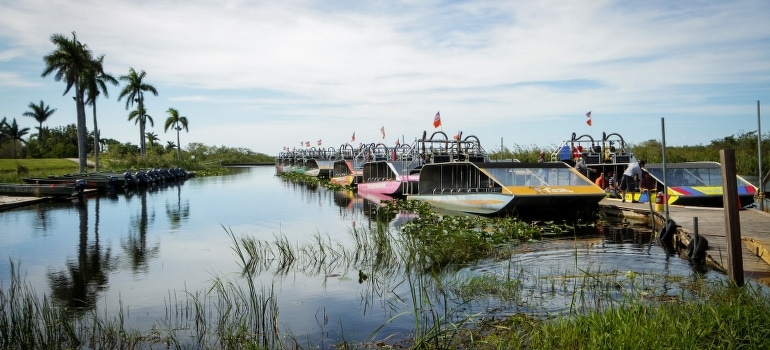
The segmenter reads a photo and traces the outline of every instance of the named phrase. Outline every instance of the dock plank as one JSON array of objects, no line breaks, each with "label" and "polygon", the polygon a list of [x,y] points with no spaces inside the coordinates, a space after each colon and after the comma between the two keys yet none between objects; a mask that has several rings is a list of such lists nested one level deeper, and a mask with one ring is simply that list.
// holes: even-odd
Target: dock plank
[{"label": "dock plank", "polygon": [[[669,217],[680,226],[675,238],[680,246],[686,246],[695,234],[694,218],[698,217],[698,234],[708,239],[707,262],[715,268],[726,272],[728,263],[727,250],[727,241],[724,208],[687,207],[683,206],[669,205]],[[754,209],[739,210],[740,228],[742,243],[742,259],[745,279],[749,278],[770,286],[770,214]],[[614,207],[636,213],[643,211],[649,212],[649,203],[621,203],[620,200],[606,199],[599,204],[606,207]],[[654,214],[659,225],[665,221],[665,212],[655,212]]]}]

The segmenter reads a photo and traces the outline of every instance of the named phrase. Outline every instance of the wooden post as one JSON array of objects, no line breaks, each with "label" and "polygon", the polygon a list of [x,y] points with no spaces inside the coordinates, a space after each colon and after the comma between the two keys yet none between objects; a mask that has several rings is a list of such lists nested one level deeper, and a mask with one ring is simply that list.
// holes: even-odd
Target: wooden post
[{"label": "wooden post", "polygon": [[738,211],[737,180],[735,166],[735,151],[732,149],[724,149],[720,151],[720,159],[722,170],[723,202],[726,230],[728,261],[727,271],[729,279],[739,286],[744,285],[744,276],[742,260],[742,248],[740,228],[740,219]]}]

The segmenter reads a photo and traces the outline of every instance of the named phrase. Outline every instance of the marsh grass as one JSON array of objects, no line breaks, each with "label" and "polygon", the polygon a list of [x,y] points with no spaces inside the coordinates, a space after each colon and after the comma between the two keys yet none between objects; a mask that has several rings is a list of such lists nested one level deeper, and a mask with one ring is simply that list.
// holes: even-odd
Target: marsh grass
[{"label": "marsh grass", "polygon": [[[465,333],[466,338],[474,341],[465,344],[480,349],[512,348],[553,349],[659,349],[667,348],[696,349],[748,348],[763,349],[770,347],[770,340],[766,336],[770,331],[770,299],[758,286],[749,284],[740,288],[723,281],[692,280],[692,295],[683,295],[655,303],[629,295],[625,299],[602,310],[595,310],[580,314],[549,319],[517,314],[500,321],[486,322]],[[464,343],[458,340],[455,345]]]},{"label": "marsh grass", "polygon": [[[770,301],[760,288],[710,284],[695,276],[687,277],[603,268],[592,264],[582,265],[576,250],[574,268],[547,272],[533,279],[536,285],[524,291],[521,280],[532,273],[511,265],[512,246],[551,235],[579,235],[579,227],[553,223],[524,223],[512,218],[492,219],[437,215],[422,203],[393,201],[376,215],[391,219],[398,210],[416,213],[415,219],[393,231],[386,219],[350,229],[350,240],[342,243],[318,232],[306,242],[292,242],[284,235],[276,235],[272,242],[236,235],[226,227],[239,268],[237,273],[213,277],[209,286],[201,290],[172,291],[166,298],[166,317],[144,333],[126,328],[127,309],[121,304],[117,316],[84,312],[74,314],[38,295],[21,279],[15,264],[11,264],[11,284],[0,291],[0,349],[149,348],[209,348],[232,349],[401,347],[427,349],[464,348],[693,348],[768,348],[766,336],[770,330]],[[267,272],[280,276],[298,272],[309,277],[342,278],[358,275],[362,308],[375,306],[394,311],[392,316],[363,339],[349,339],[345,320],[330,320],[325,307],[315,311],[320,333],[336,335],[332,338],[293,334],[281,326],[278,298],[272,285],[262,283],[259,276]],[[500,310],[534,309],[556,295],[567,296],[566,311],[551,314],[533,313],[501,314]],[[508,265],[496,273],[466,274],[459,271],[481,261],[507,261]],[[388,325],[406,318],[412,324],[409,334],[387,333]]]}]

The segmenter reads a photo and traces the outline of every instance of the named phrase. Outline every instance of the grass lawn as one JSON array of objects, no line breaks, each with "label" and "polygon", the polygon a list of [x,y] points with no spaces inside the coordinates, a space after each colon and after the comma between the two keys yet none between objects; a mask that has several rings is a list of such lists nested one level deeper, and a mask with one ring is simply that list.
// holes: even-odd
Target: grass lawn
[{"label": "grass lawn", "polygon": [[52,175],[58,175],[70,173],[75,173],[79,172],[79,165],[75,162],[65,159],[55,158],[57,159],[0,159],[0,182],[22,183],[21,178],[26,177],[38,177]]}]

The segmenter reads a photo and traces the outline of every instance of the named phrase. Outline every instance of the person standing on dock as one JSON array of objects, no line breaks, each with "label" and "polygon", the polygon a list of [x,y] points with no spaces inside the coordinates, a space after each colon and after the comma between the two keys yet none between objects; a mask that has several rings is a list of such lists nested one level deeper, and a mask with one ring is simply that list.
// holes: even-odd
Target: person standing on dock
[{"label": "person standing on dock", "polygon": [[578,159],[576,164],[575,165],[575,169],[583,175],[590,179],[590,174],[596,172],[596,170],[587,167],[586,162],[586,154],[583,153]]},{"label": "person standing on dock", "polygon": [[634,195],[636,191],[637,185],[636,187],[637,181],[641,181],[643,174],[642,168],[646,165],[644,160],[638,162],[630,163],[624,172],[622,178],[620,187],[622,192],[622,202],[626,202],[626,192],[629,191],[631,192],[631,199],[632,203],[638,203],[638,201],[634,199]]}]

